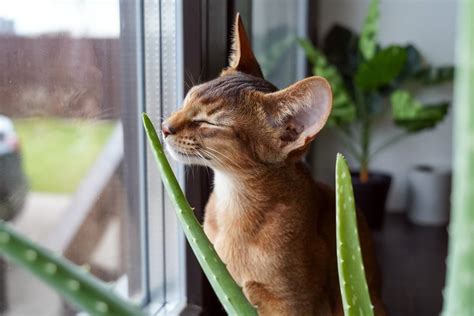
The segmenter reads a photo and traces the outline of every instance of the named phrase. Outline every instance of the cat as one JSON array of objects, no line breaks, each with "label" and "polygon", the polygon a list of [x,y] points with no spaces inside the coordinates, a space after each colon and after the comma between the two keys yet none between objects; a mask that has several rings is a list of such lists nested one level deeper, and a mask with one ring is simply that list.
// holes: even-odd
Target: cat
[{"label": "cat", "polygon": [[[326,123],[332,107],[332,94],[330,86],[324,78],[315,76],[300,81],[280,91],[265,79],[254,55],[239,15],[237,14],[235,23],[233,49],[229,67],[223,70],[218,78],[193,87],[188,93],[180,110],[172,114],[161,126],[167,149],[173,158],[183,163],[209,166],[215,173],[214,188],[205,210],[204,230],[233,277],[243,290],[250,303],[256,307],[259,315],[343,315],[337,272],[335,236],[335,195],[332,189],[314,181],[301,160],[310,143]],[[385,315],[380,296],[380,287],[377,267],[369,229],[362,215],[358,214],[359,230],[367,276],[376,315]]]}]

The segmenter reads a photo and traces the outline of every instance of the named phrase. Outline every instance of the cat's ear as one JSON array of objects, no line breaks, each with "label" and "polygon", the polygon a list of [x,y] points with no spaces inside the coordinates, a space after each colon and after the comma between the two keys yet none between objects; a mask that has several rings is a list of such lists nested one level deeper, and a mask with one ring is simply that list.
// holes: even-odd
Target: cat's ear
[{"label": "cat's ear", "polygon": [[259,65],[253,53],[250,42],[248,38],[239,13],[238,12],[235,19],[234,28],[233,40],[232,49],[232,53],[230,57],[229,63],[230,67],[236,70],[258,77],[263,78],[263,75]]},{"label": "cat's ear", "polygon": [[304,150],[307,146],[315,137],[325,124],[331,112],[332,106],[332,91],[330,86],[325,78],[314,76],[300,81],[282,90],[265,95],[266,103],[266,111],[273,126],[278,129],[279,137],[279,150],[287,156],[292,152],[296,150]]}]

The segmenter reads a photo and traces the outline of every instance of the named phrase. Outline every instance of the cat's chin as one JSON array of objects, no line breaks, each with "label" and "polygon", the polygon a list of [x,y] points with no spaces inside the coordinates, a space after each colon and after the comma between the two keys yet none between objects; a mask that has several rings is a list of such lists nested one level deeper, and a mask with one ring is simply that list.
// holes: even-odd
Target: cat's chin
[{"label": "cat's chin", "polygon": [[166,144],[166,149],[167,151],[173,159],[180,163],[182,163],[186,165],[197,165],[211,167],[211,166],[204,161],[204,159],[197,156],[189,155],[187,155],[176,150],[171,147],[170,145]]}]

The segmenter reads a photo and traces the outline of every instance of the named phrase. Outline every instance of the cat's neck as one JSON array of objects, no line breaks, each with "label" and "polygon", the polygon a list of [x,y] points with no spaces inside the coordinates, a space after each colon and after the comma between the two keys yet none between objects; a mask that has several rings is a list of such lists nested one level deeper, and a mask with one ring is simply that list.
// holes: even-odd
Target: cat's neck
[{"label": "cat's neck", "polygon": [[214,192],[217,203],[223,207],[230,206],[233,208],[247,209],[251,207],[262,206],[275,200],[275,196],[295,184],[295,181],[301,180],[301,166],[287,166],[283,168],[278,168],[255,170],[247,174],[223,172],[225,171],[214,170]]}]

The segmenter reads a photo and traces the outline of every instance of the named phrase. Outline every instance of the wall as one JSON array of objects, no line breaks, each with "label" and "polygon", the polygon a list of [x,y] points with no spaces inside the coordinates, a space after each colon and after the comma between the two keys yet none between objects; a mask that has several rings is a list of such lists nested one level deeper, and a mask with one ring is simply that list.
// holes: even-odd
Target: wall
[{"label": "wall", "polygon": [[[382,0],[379,38],[382,46],[395,43],[401,44],[414,43],[424,55],[429,62],[436,65],[453,64],[454,60],[454,45],[457,2],[452,0]],[[444,169],[450,167],[452,159],[452,118],[450,113],[446,119],[434,129],[411,136],[376,156],[372,162],[372,169],[389,172],[395,177],[389,196],[388,209],[393,211],[402,210],[406,207],[406,182],[410,168],[417,164],[430,164]],[[319,0],[319,15],[318,19],[320,39],[334,23],[339,23],[358,31],[364,19],[370,0]],[[329,183],[334,183],[334,169],[336,153],[340,151],[345,153],[331,129],[327,129],[320,134],[315,143],[313,150],[313,167],[315,177]],[[379,143],[397,131],[391,122],[388,114],[380,118],[374,129],[373,145]],[[439,97],[450,100],[452,87],[448,85],[440,88],[436,88],[419,95],[420,100],[428,101]],[[354,160],[349,157],[349,161],[355,167]]]}]

